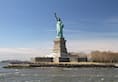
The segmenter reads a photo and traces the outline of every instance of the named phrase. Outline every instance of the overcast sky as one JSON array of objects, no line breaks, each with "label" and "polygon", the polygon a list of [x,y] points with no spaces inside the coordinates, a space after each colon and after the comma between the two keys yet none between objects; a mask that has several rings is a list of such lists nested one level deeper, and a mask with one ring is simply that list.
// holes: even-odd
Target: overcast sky
[{"label": "overcast sky", "polygon": [[7,59],[30,59],[31,57],[38,56],[46,56],[50,54],[52,50],[53,46],[53,40],[55,39],[56,35],[56,21],[54,17],[54,12],[57,12],[57,15],[61,17],[65,27],[64,28],[64,36],[67,41],[67,45],[68,51],[73,51],[78,52],[82,51],[87,52],[92,50],[113,51],[118,51],[118,1],[116,0],[0,0],[0,60]]}]

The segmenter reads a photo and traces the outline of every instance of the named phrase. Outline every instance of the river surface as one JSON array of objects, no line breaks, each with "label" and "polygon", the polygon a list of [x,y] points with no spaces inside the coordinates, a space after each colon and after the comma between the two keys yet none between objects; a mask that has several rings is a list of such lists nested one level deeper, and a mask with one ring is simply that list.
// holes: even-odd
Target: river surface
[{"label": "river surface", "polygon": [[118,68],[67,68],[51,67],[43,67],[37,68],[21,69],[5,69],[1,67],[8,64],[2,63],[0,63],[0,82],[118,82]]}]

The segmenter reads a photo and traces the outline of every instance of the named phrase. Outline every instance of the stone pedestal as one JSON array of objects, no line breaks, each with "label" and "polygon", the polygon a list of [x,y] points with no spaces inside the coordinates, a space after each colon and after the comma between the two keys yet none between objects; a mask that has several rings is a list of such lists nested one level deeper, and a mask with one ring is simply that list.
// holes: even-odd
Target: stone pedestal
[{"label": "stone pedestal", "polygon": [[[66,40],[63,38],[57,38],[54,40],[54,44],[53,53],[55,53],[55,57],[54,61],[57,62],[59,62],[59,59],[62,58],[68,58],[68,55],[66,45]],[[57,61],[57,59],[58,59],[58,60]]]}]

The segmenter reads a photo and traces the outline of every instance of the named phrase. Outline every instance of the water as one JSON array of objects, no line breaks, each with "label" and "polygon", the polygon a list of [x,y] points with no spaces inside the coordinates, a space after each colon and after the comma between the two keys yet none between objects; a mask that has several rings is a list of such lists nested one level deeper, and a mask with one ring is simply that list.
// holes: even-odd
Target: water
[{"label": "water", "polygon": [[3,65],[7,65],[3,63],[0,63],[0,82],[118,82],[118,68],[66,68],[50,67],[44,67],[38,68],[22,69],[6,69],[2,68]]}]

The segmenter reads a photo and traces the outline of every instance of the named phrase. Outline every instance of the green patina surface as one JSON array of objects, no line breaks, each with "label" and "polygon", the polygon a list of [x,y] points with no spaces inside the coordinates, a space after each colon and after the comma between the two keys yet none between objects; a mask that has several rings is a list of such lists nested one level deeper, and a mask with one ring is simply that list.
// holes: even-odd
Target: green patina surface
[{"label": "green patina surface", "polygon": [[55,37],[59,38],[63,38],[63,31],[64,25],[60,17],[57,16],[55,12],[55,17],[57,21],[56,28],[57,32],[57,36]]}]

